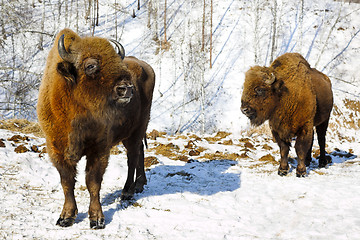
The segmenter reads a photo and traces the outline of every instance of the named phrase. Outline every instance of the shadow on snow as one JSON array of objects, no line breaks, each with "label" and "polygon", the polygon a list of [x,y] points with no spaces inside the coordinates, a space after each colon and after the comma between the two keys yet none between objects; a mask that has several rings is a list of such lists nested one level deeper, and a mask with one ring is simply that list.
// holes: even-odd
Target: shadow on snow
[{"label": "shadow on snow", "polygon": [[[163,165],[158,165],[146,172],[148,182],[142,193],[135,194],[133,200],[121,201],[117,204],[116,208],[111,208],[104,212],[106,224],[111,222],[115,213],[128,207],[133,205],[138,200],[145,197],[181,193],[188,192],[205,196],[213,195],[220,192],[233,191],[241,187],[240,173],[233,173],[227,172],[228,169],[237,164],[237,162],[232,160],[212,160],[201,162],[195,160],[187,163],[183,166]],[[122,190],[118,190],[108,194],[102,199],[102,206],[107,206],[120,199]]]},{"label": "shadow on snow", "polygon": [[[335,164],[339,164],[358,157],[355,155],[349,152],[338,149],[335,150],[329,154],[326,154],[326,157],[332,160],[327,165],[325,168],[327,168]],[[307,168],[307,174],[314,170],[321,169],[320,167],[319,169],[319,162],[317,158],[312,158],[312,160]],[[289,172],[296,170],[297,164],[297,157],[295,158],[289,158],[289,162],[290,168]]]}]

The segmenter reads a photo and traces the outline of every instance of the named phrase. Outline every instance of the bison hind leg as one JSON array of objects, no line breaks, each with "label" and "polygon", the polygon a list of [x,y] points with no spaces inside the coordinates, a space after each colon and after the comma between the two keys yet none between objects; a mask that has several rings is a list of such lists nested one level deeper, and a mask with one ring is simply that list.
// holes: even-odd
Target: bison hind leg
[{"label": "bison hind leg", "polygon": [[326,140],[325,138],[328,125],[328,120],[327,120],[316,127],[316,130],[318,138],[318,142],[320,150],[320,156],[318,157],[319,161],[319,168],[323,168],[324,167],[329,163],[331,163],[331,157],[326,156],[325,145]]},{"label": "bison hind leg", "polygon": [[314,134],[313,132],[312,138],[311,145],[307,153],[306,159],[305,160],[305,164],[307,167],[310,166],[310,163],[312,159],[311,153],[312,153],[313,142],[314,138]]}]

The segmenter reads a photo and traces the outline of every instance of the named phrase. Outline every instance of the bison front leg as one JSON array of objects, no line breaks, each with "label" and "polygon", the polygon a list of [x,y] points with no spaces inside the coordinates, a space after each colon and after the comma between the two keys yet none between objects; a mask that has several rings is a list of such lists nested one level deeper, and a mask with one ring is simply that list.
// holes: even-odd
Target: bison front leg
[{"label": "bison front leg", "polygon": [[144,188],[144,184],[145,186],[147,183],[144,166],[144,148],[143,143],[141,143],[139,151],[140,155],[139,153],[138,163],[136,169],[136,173],[135,188],[135,192],[138,193],[142,192]]},{"label": "bison front leg", "polygon": [[286,141],[281,140],[277,132],[273,131],[273,135],[280,149],[280,156],[281,156],[279,169],[278,170],[278,175],[282,176],[286,176],[289,171],[288,159],[288,155],[290,146],[290,143]]},{"label": "bison front leg", "polygon": [[94,157],[90,156],[87,157],[86,174],[86,183],[90,196],[90,202],[89,209],[88,213],[90,222],[90,228],[95,229],[101,229],[105,228],[105,220],[100,201],[100,193],[101,185],[104,173],[107,166],[108,162],[109,155],[108,154],[101,157]]},{"label": "bison front leg", "polygon": [[296,176],[299,177],[305,177],[306,173],[306,167],[305,163],[308,153],[310,150],[312,143],[313,132],[313,128],[312,127],[308,127],[303,129],[297,137],[295,145],[295,149],[297,154],[298,160],[298,165],[296,171]]},{"label": "bison front leg", "polygon": [[[135,170],[137,167],[140,171],[141,165],[143,168],[144,164],[145,163],[138,165],[139,163],[139,159],[141,154],[140,151],[140,145],[142,148],[142,145],[141,140],[129,140],[129,139],[122,142],[127,150],[128,166],[128,174],[126,182],[121,195],[121,199],[126,200],[128,200],[132,198],[135,192],[135,187],[136,183],[134,182],[134,178]],[[138,179],[137,179],[139,183],[144,180]],[[143,154],[142,152],[142,156],[143,158]]]},{"label": "bison front leg", "polygon": [[68,227],[73,225],[75,221],[78,212],[74,194],[75,181],[76,171],[76,166],[73,166],[65,164],[54,164],[57,169],[60,175],[61,180],[61,184],[63,189],[65,199],[63,207],[63,209],[58,220],[57,221],[56,225],[58,225],[62,227]]}]

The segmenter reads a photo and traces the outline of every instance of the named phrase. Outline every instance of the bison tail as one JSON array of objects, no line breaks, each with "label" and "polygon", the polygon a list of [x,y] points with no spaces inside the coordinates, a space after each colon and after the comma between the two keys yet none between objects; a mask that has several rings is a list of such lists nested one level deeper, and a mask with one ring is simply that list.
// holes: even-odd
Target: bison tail
[{"label": "bison tail", "polygon": [[146,132],[145,134],[144,138],[144,142],[146,149],[148,149],[147,138]]}]

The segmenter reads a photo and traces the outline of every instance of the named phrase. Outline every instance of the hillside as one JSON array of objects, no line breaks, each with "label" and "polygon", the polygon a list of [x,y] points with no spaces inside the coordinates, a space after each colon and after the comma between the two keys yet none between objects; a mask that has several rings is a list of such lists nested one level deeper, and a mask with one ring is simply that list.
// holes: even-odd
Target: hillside
[{"label": "hillside", "polygon": [[[204,7],[202,1],[167,0],[166,13],[166,39],[164,28],[164,0],[143,0],[137,9],[138,0],[100,1],[98,24],[94,26],[95,7],[86,1],[21,1],[4,1],[0,4],[1,20],[0,49],[0,173],[0,239],[360,239],[360,210],[358,205],[360,197],[360,80],[358,76],[358,62],[360,51],[360,4],[332,0],[318,1],[303,0],[245,1],[233,0],[213,1],[213,26],[210,30],[210,5],[205,5],[204,51],[202,51],[202,28]],[[82,35],[93,35],[117,39],[124,45],[126,53],[144,60],[152,65],[156,73],[156,82],[151,118],[147,132],[149,148],[145,152],[145,163],[148,182],[143,193],[136,194],[131,201],[121,201],[120,197],[126,178],[127,170],[125,148],[120,144],[113,148],[101,191],[101,198],[106,224],[105,230],[90,230],[87,216],[89,197],[85,182],[85,159],[80,160],[75,192],[79,213],[74,225],[69,228],[61,228],[55,225],[63,204],[63,194],[58,173],[51,163],[45,149],[45,140],[37,124],[35,109],[39,85],[48,52],[58,31],[66,27],[76,30]],[[254,129],[239,109],[245,70],[255,65],[269,65],[273,59],[286,52],[299,52],[315,67],[329,76],[332,82],[335,103],[327,134],[326,150],[333,162],[325,168],[318,168],[319,148],[315,137],[312,161],[305,178],[295,178],[297,162],[294,147],[290,153],[290,173],[285,177],[278,176],[279,148],[273,140],[267,123]],[[212,52],[210,69],[210,31],[212,35]]]},{"label": "hillside", "polygon": [[[29,120],[36,120],[35,108],[38,89],[47,54],[52,44],[54,35],[62,28],[67,27],[74,29],[82,35],[94,35],[109,38],[116,38],[124,45],[127,55],[132,55],[144,60],[152,65],[157,75],[150,127],[171,133],[191,131],[210,134],[222,130],[239,134],[250,129],[246,117],[240,113],[240,99],[245,71],[255,64],[269,65],[271,60],[286,52],[299,52],[315,67],[329,76],[332,81],[336,105],[335,120],[331,125],[333,131],[340,131],[340,135],[349,136],[345,129],[352,125],[359,128],[359,115],[356,109],[359,104],[360,82],[357,76],[357,62],[360,51],[359,27],[360,23],[360,5],[329,0],[320,2],[283,0],[269,1],[214,1],[212,21],[212,29],[210,29],[210,5],[205,6],[205,18],[203,18],[204,9],[201,1],[167,1],[166,12],[166,44],[164,29],[164,1],[156,0],[140,1],[140,9],[136,8],[138,1],[127,0],[122,2],[104,1],[99,2],[99,16],[97,26],[93,25],[95,12],[91,5],[66,1],[60,6],[55,2],[35,2],[32,6],[26,3],[14,6],[9,3],[4,3],[1,10],[10,17],[4,23],[0,68],[0,107],[3,118],[25,118]],[[212,32],[212,69],[210,65],[210,32]],[[203,19],[204,20],[204,51],[201,51]],[[21,9],[24,16],[12,16],[12,12],[18,13]]]}]

